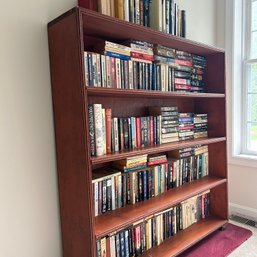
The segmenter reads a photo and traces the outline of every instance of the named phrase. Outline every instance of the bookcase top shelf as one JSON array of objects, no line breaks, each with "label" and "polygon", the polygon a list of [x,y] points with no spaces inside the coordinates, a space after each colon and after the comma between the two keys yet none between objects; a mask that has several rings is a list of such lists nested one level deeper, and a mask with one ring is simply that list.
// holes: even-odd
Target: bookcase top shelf
[{"label": "bookcase top shelf", "polygon": [[202,55],[209,55],[217,53],[224,53],[224,50],[219,48],[200,43],[194,41],[179,37],[152,29],[151,28],[139,25],[129,22],[98,13],[94,11],[79,7],[79,11],[82,16],[83,24],[83,28],[87,35],[103,38],[106,40],[121,41],[130,39],[134,39],[167,46],[173,48],[178,49],[192,53]]},{"label": "bookcase top shelf", "polygon": [[95,234],[98,239],[108,234],[126,227],[138,221],[154,214],[162,211],[178,204],[182,201],[207,190],[217,186],[228,181],[225,179],[207,176],[201,179],[191,182],[179,187],[172,189],[167,192],[150,199],[146,201],[137,203],[133,205],[128,205],[122,208],[117,209],[113,211],[108,212],[102,215],[95,217]]},{"label": "bookcase top shelf", "polygon": [[92,165],[95,165],[126,158],[129,157],[142,154],[152,154],[164,152],[182,148],[192,147],[197,145],[201,145],[214,143],[221,142],[226,140],[226,137],[218,137],[216,138],[202,138],[176,142],[158,145],[159,146],[152,146],[139,149],[125,151],[123,152],[114,153],[102,156],[96,157],[91,157],[91,161]]},{"label": "bookcase top shelf", "polygon": [[150,91],[146,90],[142,90],[122,89],[104,88],[98,87],[87,87],[86,90],[88,96],[95,96],[114,97],[118,97],[145,98],[196,98],[225,98],[225,94],[219,93],[206,93],[174,92]]}]

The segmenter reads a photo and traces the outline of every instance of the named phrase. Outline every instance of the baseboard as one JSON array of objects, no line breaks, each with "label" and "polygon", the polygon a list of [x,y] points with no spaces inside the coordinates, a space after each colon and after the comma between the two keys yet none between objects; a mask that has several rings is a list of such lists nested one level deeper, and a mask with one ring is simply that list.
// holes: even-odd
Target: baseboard
[{"label": "baseboard", "polygon": [[257,209],[252,208],[241,205],[236,204],[232,203],[229,203],[229,211],[230,215],[238,215],[242,217],[243,217],[257,221]]}]

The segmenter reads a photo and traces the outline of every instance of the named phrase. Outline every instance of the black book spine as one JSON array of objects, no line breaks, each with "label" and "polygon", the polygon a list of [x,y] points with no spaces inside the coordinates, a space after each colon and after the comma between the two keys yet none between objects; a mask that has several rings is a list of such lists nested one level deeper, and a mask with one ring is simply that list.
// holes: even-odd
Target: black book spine
[{"label": "black book spine", "polygon": [[147,177],[147,170],[144,170],[143,173],[143,200],[147,200],[148,199],[147,195],[148,197],[148,193],[146,192],[148,192],[147,188],[148,190]]},{"label": "black book spine", "polygon": [[107,182],[108,181],[104,180],[102,182],[102,213],[105,213],[107,210]]},{"label": "black book spine", "polygon": [[110,179],[108,179],[106,183],[107,183],[106,193],[107,197],[106,195],[107,201],[107,211],[111,211],[112,209],[112,180]]},{"label": "black book spine", "polygon": [[186,36],[186,12],[187,11],[183,10],[181,12],[181,24],[182,22],[181,27],[181,36],[185,38]]},{"label": "black book spine", "polygon": [[132,135],[131,122],[131,118],[127,118],[128,124],[128,143],[129,149],[132,149]]},{"label": "black book spine", "polygon": [[143,180],[142,171],[138,172],[138,189],[139,193],[138,196],[139,198],[139,202],[143,201]]},{"label": "black book spine", "polygon": [[124,235],[124,231],[123,231],[119,233],[120,239],[120,255],[121,257],[125,257],[125,244]]},{"label": "black book spine", "polygon": [[125,118],[123,120],[123,126],[124,142],[124,147],[125,149],[129,149],[129,131],[128,124],[128,120],[129,119]]}]

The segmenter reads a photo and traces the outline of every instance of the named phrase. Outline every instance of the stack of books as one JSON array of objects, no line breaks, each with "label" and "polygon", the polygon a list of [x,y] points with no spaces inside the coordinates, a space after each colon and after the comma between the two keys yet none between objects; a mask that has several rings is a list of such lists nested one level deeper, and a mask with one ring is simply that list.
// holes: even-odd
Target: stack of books
[{"label": "stack of books", "polygon": [[207,191],[188,199],[182,202],[178,205],[155,214],[152,216],[132,224],[132,225],[114,233],[109,235],[109,239],[107,242],[107,237],[97,240],[96,246],[97,252],[97,257],[104,257],[103,253],[106,253],[106,248],[110,249],[110,257],[121,256],[137,256],[150,249],[161,244],[165,240],[175,235],[180,231],[190,226],[200,220],[208,217],[210,212],[210,191]]},{"label": "stack of books", "polygon": [[143,154],[145,155],[139,155],[131,157],[126,158],[126,159],[115,161],[112,163],[112,167],[123,172],[129,172],[142,169],[147,167],[147,154]]},{"label": "stack of books", "polygon": [[131,59],[133,63],[133,74],[134,82],[133,80],[134,87],[135,89],[148,90],[152,90],[152,83],[153,79],[152,75],[153,65],[152,66],[153,58],[153,46],[152,44],[140,41],[129,41],[124,43],[129,46],[131,49]]},{"label": "stack of books", "polygon": [[174,78],[175,82],[174,89],[176,91],[190,92],[191,90],[191,83],[192,63],[192,58],[191,54],[183,51],[180,51],[176,50],[176,56],[175,61],[177,65],[174,75],[175,79]]},{"label": "stack of books", "polygon": [[151,166],[160,164],[167,163],[167,157],[164,153],[164,155],[157,155],[159,154],[155,155],[148,156],[148,166]]},{"label": "stack of books", "polygon": [[208,115],[206,114],[194,114],[194,138],[198,138],[207,137],[208,135]]},{"label": "stack of books", "polygon": [[176,107],[149,107],[149,112],[153,115],[161,115],[161,143],[167,143],[174,142],[179,140],[178,135],[178,108]]},{"label": "stack of books", "polygon": [[204,56],[194,55],[192,57],[192,68],[191,87],[191,91],[194,92],[202,92],[204,91],[205,81],[204,82],[206,69],[207,62],[205,57]]},{"label": "stack of books", "polygon": [[156,65],[153,70],[154,78],[156,79],[155,86],[156,90],[165,91],[174,91],[174,76],[175,54],[175,50],[164,46],[159,45],[155,45],[154,48],[154,62]]},{"label": "stack of books", "polygon": [[179,113],[179,140],[184,140],[193,139],[194,137],[194,114],[192,113]]}]

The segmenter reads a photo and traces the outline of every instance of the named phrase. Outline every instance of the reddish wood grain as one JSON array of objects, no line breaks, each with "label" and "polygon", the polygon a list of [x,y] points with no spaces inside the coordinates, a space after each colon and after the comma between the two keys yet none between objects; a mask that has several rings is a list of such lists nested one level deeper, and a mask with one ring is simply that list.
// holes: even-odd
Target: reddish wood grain
[{"label": "reddish wood grain", "polygon": [[[220,218],[213,216],[194,224],[185,230],[179,232],[179,233],[167,240],[157,247],[151,249],[143,254],[142,253],[142,257],[173,257],[178,255],[205,237],[224,225],[228,222],[228,220]],[[208,253],[205,254],[208,255]]]},{"label": "reddish wood grain", "polygon": [[172,189],[166,193],[162,194],[143,202],[138,203],[134,205],[129,205],[96,217],[95,220],[95,235],[99,238],[117,230],[124,228],[137,221],[158,212],[174,206],[182,201],[191,197],[197,194],[217,186],[226,182],[226,179],[222,179],[213,177],[206,177],[195,181],[191,182],[180,187]]}]

